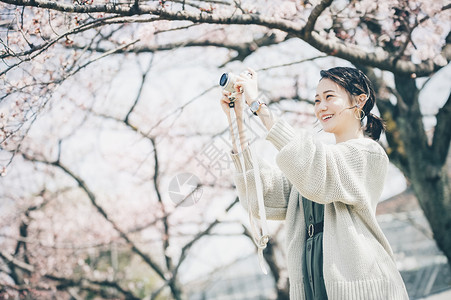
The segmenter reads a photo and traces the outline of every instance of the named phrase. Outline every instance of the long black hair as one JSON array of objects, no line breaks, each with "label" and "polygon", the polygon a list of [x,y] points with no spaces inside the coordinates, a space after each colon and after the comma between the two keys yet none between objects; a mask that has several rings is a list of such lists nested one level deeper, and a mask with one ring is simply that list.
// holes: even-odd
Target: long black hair
[{"label": "long black hair", "polygon": [[336,67],[328,70],[324,70],[320,71],[321,79],[327,78],[342,86],[350,95],[355,96],[363,94],[367,95],[367,101],[362,109],[367,117],[367,122],[364,132],[373,139],[378,140],[381,134],[385,129],[384,121],[379,117],[370,112],[374,106],[376,101],[375,92],[372,84],[368,77],[361,71],[355,68],[343,67]]}]

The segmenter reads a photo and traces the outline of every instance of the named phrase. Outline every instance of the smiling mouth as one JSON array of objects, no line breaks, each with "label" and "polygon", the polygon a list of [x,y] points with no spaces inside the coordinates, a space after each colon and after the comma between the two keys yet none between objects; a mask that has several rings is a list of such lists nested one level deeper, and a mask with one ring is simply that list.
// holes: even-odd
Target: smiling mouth
[{"label": "smiling mouth", "polygon": [[326,121],[332,118],[333,117],[332,113],[331,115],[326,115],[322,117],[322,121]]}]

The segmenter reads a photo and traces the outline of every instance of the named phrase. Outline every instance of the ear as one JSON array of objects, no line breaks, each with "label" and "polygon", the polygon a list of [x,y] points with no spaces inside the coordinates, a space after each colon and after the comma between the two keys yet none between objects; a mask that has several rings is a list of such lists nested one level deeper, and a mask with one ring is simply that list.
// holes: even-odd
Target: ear
[{"label": "ear", "polygon": [[368,96],[365,94],[361,94],[355,97],[356,103],[356,105],[358,105],[360,109],[364,109],[363,108],[365,104],[368,99]]}]

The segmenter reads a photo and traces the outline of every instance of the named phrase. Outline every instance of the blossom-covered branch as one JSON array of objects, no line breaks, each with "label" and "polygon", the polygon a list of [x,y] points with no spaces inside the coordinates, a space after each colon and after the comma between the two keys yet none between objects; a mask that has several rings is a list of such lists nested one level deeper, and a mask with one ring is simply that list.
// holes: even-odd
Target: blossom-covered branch
[{"label": "blossom-covered branch", "polygon": [[[0,0],[3,2],[20,6],[29,6],[49,9],[69,13],[105,13],[123,16],[142,15],[156,16],[159,20],[188,21],[195,23],[247,25],[253,24],[263,26],[269,29],[278,29],[290,35],[302,39],[322,52],[348,60],[356,64],[362,64],[397,73],[418,76],[426,76],[437,71],[444,66],[443,62],[436,63],[432,58],[420,63],[399,59],[390,52],[378,47],[371,52],[358,46],[332,40],[325,39],[315,30],[314,26],[321,13],[333,2],[329,0],[324,0],[312,10],[306,23],[251,13],[243,14],[220,14],[200,12],[199,13],[185,10],[170,10],[159,4],[151,5],[118,5],[111,3],[100,5],[83,5],[60,3],[56,1],[32,0]],[[451,55],[449,49],[450,45],[446,44],[442,52],[447,62],[451,61]],[[449,5],[443,7],[442,11],[448,10]]]}]

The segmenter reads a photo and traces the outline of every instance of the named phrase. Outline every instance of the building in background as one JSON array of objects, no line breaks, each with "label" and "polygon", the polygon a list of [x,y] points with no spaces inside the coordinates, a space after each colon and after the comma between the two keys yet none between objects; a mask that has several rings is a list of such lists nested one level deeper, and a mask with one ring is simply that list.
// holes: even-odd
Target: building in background
[{"label": "building in background", "polygon": [[426,219],[411,188],[400,194],[384,201],[379,204],[377,208],[377,217],[380,225],[390,243],[393,250],[398,267],[405,282],[410,299],[420,299],[446,290],[451,289],[451,271],[446,258],[438,248],[434,239],[433,240],[432,232]]}]

